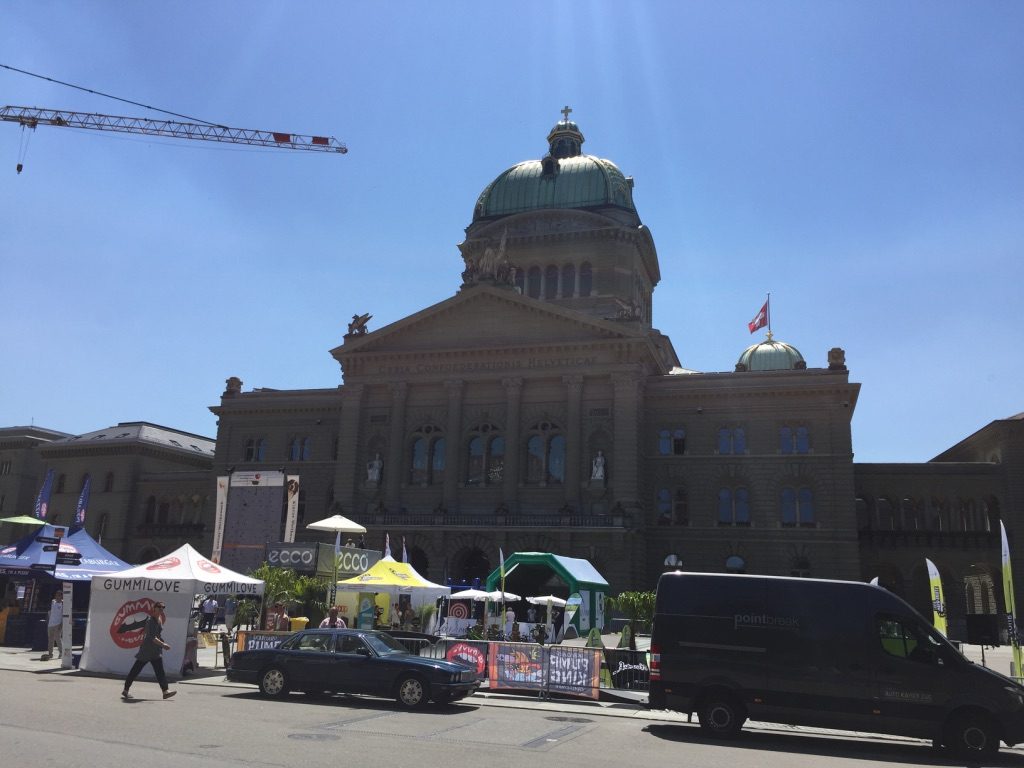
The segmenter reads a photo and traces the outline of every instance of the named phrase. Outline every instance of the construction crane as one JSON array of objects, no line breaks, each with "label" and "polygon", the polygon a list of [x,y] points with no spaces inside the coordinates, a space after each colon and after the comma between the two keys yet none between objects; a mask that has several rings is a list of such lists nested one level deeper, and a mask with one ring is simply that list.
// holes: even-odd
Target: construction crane
[{"label": "construction crane", "polygon": [[[46,125],[159,136],[276,148],[345,154],[348,150],[345,144],[332,137],[310,136],[280,132],[232,128],[220,125],[161,120],[47,109],[6,106],[0,109],[0,120],[19,123],[23,128],[35,129],[39,125]],[[17,172],[21,173],[23,165],[18,161]]]}]

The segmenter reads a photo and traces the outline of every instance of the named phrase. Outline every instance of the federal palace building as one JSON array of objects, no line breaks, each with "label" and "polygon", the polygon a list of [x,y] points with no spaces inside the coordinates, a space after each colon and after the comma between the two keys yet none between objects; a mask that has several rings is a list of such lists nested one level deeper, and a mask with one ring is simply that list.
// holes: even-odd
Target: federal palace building
[{"label": "federal palace building", "polygon": [[[1024,414],[995,420],[926,463],[855,464],[850,431],[860,392],[841,347],[804,354],[768,333],[719,373],[682,368],[670,338],[652,326],[652,300],[661,275],[655,241],[633,203],[633,180],[610,161],[584,153],[582,130],[566,116],[552,127],[542,157],[504,170],[479,194],[460,249],[465,270],[452,274],[453,296],[382,328],[357,315],[332,351],[344,383],[327,389],[248,390],[232,375],[213,410],[219,421],[215,440],[144,422],[123,423],[78,436],[32,426],[0,428],[0,514],[28,514],[47,468],[57,473],[50,515],[68,523],[86,473],[93,484],[87,527],[108,549],[131,562],[142,562],[187,542],[209,552],[213,537],[217,478],[266,468],[300,476],[297,539],[328,541],[334,537],[305,530],[304,524],[338,512],[367,526],[369,547],[405,536],[412,565],[433,581],[482,578],[497,566],[498,552],[539,551],[589,559],[611,584],[611,592],[653,588],[661,571],[672,568],[879,581],[930,613],[925,557],[936,563],[943,575],[953,637],[963,636],[969,615],[1001,612],[999,520],[1013,533],[1024,530]],[[0,541],[11,542],[25,531],[3,525]],[[1018,536],[1020,574],[1024,574],[1024,537]]]}]

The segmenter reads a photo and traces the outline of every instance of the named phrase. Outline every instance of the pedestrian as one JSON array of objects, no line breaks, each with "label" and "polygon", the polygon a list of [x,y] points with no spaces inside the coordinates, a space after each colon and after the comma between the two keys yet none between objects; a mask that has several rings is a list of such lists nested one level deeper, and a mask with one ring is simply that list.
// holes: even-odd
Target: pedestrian
[{"label": "pedestrian", "polygon": [[291,631],[291,619],[284,603],[278,603],[274,629],[278,631]]},{"label": "pedestrian", "polygon": [[211,595],[201,604],[201,620],[199,628],[199,632],[212,632],[215,619],[219,604],[215,597]]},{"label": "pedestrian", "polygon": [[132,684],[145,665],[149,663],[152,667],[165,699],[173,697],[178,692],[169,690],[163,665],[162,654],[164,650],[170,650],[171,646],[162,639],[162,627],[165,621],[165,604],[161,602],[154,602],[151,607],[145,625],[143,640],[136,655],[136,659],[125,681],[121,696],[125,700],[133,699],[129,692]]},{"label": "pedestrian", "polygon": [[347,625],[344,619],[338,615],[339,611],[338,606],[331,606],[328,612],[328,616],[324,618],[320,624],[320,628],[347,628]]},{"label": "pedestrian", "polygon": [[62,632],[63,628],[63,587],[59,586],[53,596],[49,612],[47,628],[47,647],[41,660],[50,660],[52,656],[52,650],[55,643],[58,649],[58,658],[63,656]]}]

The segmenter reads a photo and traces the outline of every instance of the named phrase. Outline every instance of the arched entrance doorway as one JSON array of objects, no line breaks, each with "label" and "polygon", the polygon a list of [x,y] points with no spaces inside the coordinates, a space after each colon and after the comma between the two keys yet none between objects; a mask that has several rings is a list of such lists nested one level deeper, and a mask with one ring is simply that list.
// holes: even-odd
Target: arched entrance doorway
[{"label": "arched entrance doorway", "polygon": [[453,566],[448,575],[453,586],[458,585],[471,586],[477,588],[482,588],[488,576],[493,569],[488,558],[481,549],[474,547],[458,551],[453,559]]}]

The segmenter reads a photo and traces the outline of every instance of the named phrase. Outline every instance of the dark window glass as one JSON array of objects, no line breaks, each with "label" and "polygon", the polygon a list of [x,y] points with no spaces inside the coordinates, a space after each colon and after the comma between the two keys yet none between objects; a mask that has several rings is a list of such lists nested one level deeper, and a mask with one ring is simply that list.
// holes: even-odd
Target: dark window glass
[{"label": "dark window glass", "polygon": [[659,515],[658,520],[658,525],[670,525],[672,522],[672,502],[670,490],[666,488],[658,489],[657,500],[657,507]]},{"label": "dark window glass", "polygon": [[722,455],[727,455],[732,453],[732,443],[730,430],[723,428],[718,430],[718,453]]},{"label": "dark window glass", "polygon": [[796,441],[795,449],[797,454],[805,454],[809,452],[809,435],[807,427],[798,427],[796,433]]},{"label": "dark window glass", "polygon": [[489,443],[487,477],[487,483],[490,485],[496,485],[501,483],[503,478],[505,451],[505,442],[503,437],[493,437]]},{"label": "dark window glass", "polygon": [[562,267],[562,275],[561,296],[564,298],[570,298],[574,296],[575,290],[575,268],[573,264],[568,264]]},{"label": "dark window glass", "polygon": [[417,438],[413,443],[411,448],[410,465],[410,483],[414,485],[419,485],[428,483],[427,442],[425,438]]},{"label": "dark window glass", "polygon": [[251,439],[247,439],[244,444],[243,459],[245,461],[253,461],[255,454],[255,440]]},{"label": "dark window glass", "polygon": [[56,493],[62,493],[65,491],[66,477],[63,473],[58,478],[55,490]]},{"label": "dark window glass", "polygon": [[780,428],[779,439],[779,446],[781,454],[792,454],[794,449],[792,429],[785,425],[784,427]]},{"label": "dark window glass", "polygon": [[526,482],[532,484],[538,484],[543,480],[544,464],[544,443],[543,438],[539,435],[534,435],[529,438],[527,445],[527,461]]},{"label": "dark window glass", "polygon": [[792,488],[787,487],[782,489],[780,502],[781,504],[781,521],[784,526],[792,526],[796,525],[797,519],[796,498],[796,494]]},{"label": "dark window glass", "polygon": [[802,526],[813,526],[815,523],[815,515],[813,498],[813,494],[810,488],[801,488],[798,495],[799,511],[799,524]]},{"label": "dark window glass", "polygon": [[676,489],[674,503],[674,520],[675,524],[685,526],[689,524],[688,505],[688,498],[686,490],[683,488]]},{"label": "dark window glass", "polygon": [[745,433],[744,428],[736,428],[733,433],[733,451],[737,454],[743,454],[746,452]]},{"label": "dark window glass", "polygon": [[435,439],[432,448],[432,470],[430,483],[443,483],[446,465],[446,442],[444,437]]},{"label": "dark window glass", "polygon": [[301,460],[306,461],[311,460],[311,438],[307,437],[303,439],[302,446]]},{"label": "dark window glass", "polygon": [[556,435],[550,438],[548,464],[548,482],[552,484],[563,484],[565,480],[565,438],[561,435]]},{"label": "dark window glass", "polygon": [[521,270],[517,270],[515,276],[515,285],[517,289],[521,294],[525,292],[525,273]]},{"label": "dark window glass", "polygon": [[675,455],[683,455],[685,452],[685,431],[677,428],[672,435],[672,453]]},{"label": "dark window glass", "polygon": [[535,298],[539,298],[541,293],[541,271],[539,267],[535,266],[529,269],[527,281],[527,293],[529,297]]},{"label": "dark window glass", "polygon": [[114,472],[110,472],[106,474],[104,485],[104,492],[112,492],[114,488]]},{"label": "dark window glass", "polygon": [[661,430],[658,434],[658,450],[661,455],[668,455],[671,453],[672,443],[669,430]]},{"label": "dark window glass", "polygon": [[735,520],[737,525],[750,525],[749,497],[748,491],[744,488],[739,488],[734,492]]},{"label": "dark window glass", "polygon": [[581,264],[579,272],[579,295],[582,297],[589,297],[592,291],[592,272],[590,262],[585,262]]},{"label": "dark window glass", "polygon": [[719,524],[730,525],[734,522],[733,513],[733,501],[731,489],[723,488],[719,490],[718,496]]},{"label": "dark window glass", "polygon": [[170,508],[169,502],[163,501],[158,505],[157,520],[157,524],[164,524],[168,523]]},{"label": "dark window glass", "polygon": [[544,299],[553,299],[557,297],[558,293],[558,283],[559,271],[556,266],[551,265],[545,269],[544,282]]},{"label": "dark window glass", "polygon": [[482,485],[484,480],[484,455],[483,453],[484,445],[482,437],[474,437],[469,441],[468,448],[467,485]]}]

